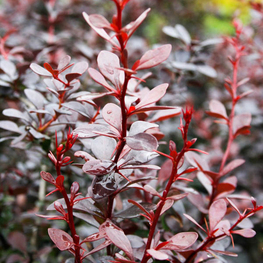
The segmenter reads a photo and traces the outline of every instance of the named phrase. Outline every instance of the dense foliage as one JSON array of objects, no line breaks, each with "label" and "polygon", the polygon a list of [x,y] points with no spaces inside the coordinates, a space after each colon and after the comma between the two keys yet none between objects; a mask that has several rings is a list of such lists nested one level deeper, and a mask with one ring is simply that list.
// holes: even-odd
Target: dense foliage
[{"label": "dense foliage", "polygon": [[[187,21],[191,12],[196,20],[204,10],[194,11],[187,1],[140,1],[132,0],[84,1],[29,0],[25,1],[7,1],[2,4],[0,38],[1,145],[0,228],[0,261],[11,263],[18,262],[180,262],[259,262],[262,255],[262,193],[263,119],[262,50],[263,4],[248,2],[245,8],[251,12],[251,18],[246,17],[247,25],[242,25],[236,12],[232,16],[232,36],[216,36],[203,40],[205,33],[196,25],[181,24],[179,14],[182,9],[182,21]],[[172,10],[179,10],[173,24]]]}]

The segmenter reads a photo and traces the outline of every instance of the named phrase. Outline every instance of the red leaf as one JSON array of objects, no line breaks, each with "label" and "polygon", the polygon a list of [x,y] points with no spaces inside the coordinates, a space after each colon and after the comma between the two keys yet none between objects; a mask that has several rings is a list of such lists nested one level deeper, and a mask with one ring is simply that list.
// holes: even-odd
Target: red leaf
[{"label": "red leaf", "polygon": [[135,68],[131,68],[134,70],[138,70],[147,69],[155,66],[161,63],[166,60],[169,56],[172,49],[172,46],[169,44],[165,44],[167,45],[164,45],[155,49],[147,51],[141,58],[140,61],[139,66]]},{"label": "red leaf", "polygon": [[235,160],[234,160],[227,164],[220,173],[220,176],[223,176],[227,174],[244,163],[246,161],[242,159],[237,159]]},{"label": "red leaf", "polygon": [[158,142],[156,138],[153,135],[145,133],[140,133],[133,136],[130,136],[126,137],[126,142],[128,146],[132,149],[137,150],[142,150],[146,151],[151,152],[157,149],[158,147]]},{"label": "red leaf", "polygon": [[164,213],[173,206],[174,202],[174,200],[172,199],[167,199],[165,202],[164,206],[162,208],[160,215],[162,215]]},{"label": "red leaf", "polygon": [[160,169],[158,176],[158,180],[159,182],[163,182],[167,180],[170,177],[173,166],[173,164],[172,160],[169,159],[165,161],[161,167],[161,171]]},{"label": "red leaf", "polygon": [[145,95],[141,100],[136,106],[136,110],[146,106],[154,103],[160,100],[166,93],[167,87],[168,89],[169,84],[165,83],[160,85],[159,85],[151,90],[146,94]]},{"label": "red leaf", "polygon": [[102,115],[105,121],[110,125],[117,129],[117,130],[120,134],[121,132],[122,119],[121,108],[115,104],[111,103],[109,103],[105,105],[103,109]]},{"label": "red leaf", "polygon": [[214,201],[211,206],[209,210],[209,217],[210,231],[213,231],[218,223],[220,222],[225,215],[227,210],[227,206],[225,200],[221,199]]},{"label": "red leaf", "polygon": [[250,229],[241,229],[239,230],[232,230],[231,233],[236,234],[238,234],[242,236],[247,238],[251,238],[255,236],[256,234],[256,232],[254,230]]},{"label": "red leaf", "polygon": [[48,233],[52,241],[54,242],[58,249],[62,250],[60,251],[69,250],[74,244],[72,237],[64,231],[59,229],[49,228],[48,231]]},{"label": "red leaf", "polygon": [[54,70],[53,69],[49,63],[44,63],[44,68],[49,71],[52,75],[54,74]]},{"label": "red leaf", "polygon": [[185,249],[193,245],[196,241],[198,237],[198,234],[195,232],[182,232],[175,235],[169,239],[170,243],[169,243],[162,248],[163,249],[180,250]]},{"label": "red leaf", "polygon": [[70,191],[71,191],[71,195],[73,198],[73,200],[75,196],[78,192],[79,190],[79,186],[80,188],[78,181],[77,183],[76,181],[72,183]]},{"label": "red leaf", "polygon": [[13,248],[17,249],[22,252],[25,253],[27,253],[27,243],[26,236],[22,233],[18,231],[14,231],[10,233],[9,232],[8,238],[8,242]]},{"label": "red leaf", "polygon": [[44,180],[54,185],[56,184],[56,180],[54,178],[50,173],[43,171],[41,171],[40,174],[43,180]]}]

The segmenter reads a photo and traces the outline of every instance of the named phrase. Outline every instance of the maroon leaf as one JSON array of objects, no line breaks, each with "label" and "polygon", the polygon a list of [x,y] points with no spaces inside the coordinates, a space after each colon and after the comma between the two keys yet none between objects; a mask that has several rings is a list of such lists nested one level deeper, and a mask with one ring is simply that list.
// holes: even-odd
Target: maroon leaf
[{"label": "maroon leaf", "polygon": [[225,107],[220,101],[216,100],[211,100],[209,104],[210,112],[207,112],[207,114],[209,114],[211,116],[219,118],[224,118],[222,119],[228,120],[228,118]]},{"label": "maroon leaf", "polygon": [[69,84],[72,80],[73,80],[79,77],[80,76],[82,75],[78,73],[69,73],[65,76]]},{"label": "maroon leaf", "polygon": [[256,234],[256,232],[252,229],[241,229],[239,230],[232,230],[231,233],[238,234],[242,236],[247,238],[251,238],[255,236]]},{"label": "maroon leaf", "polygon": [[173,166],[173,164],[172,160],[169,159],[165,161],[161,167],[161,171],[160,169],[158,176],[158,180],[159,182],[163,182],[167,180],[171,175],[172,170]]},{"label": "maroon leaf", "polygon": [[109,124],[115,128],[121,133],[122,116],[121,112],[121,108],[115,104],[111,103],[109,103],[104,106],[102,114],[105,121]]},{"label": "maroon leaf", "polygon": [[159,85],[151,90],[146,94],[145,95],[141,100],[136,106],[136,110],[138,109],[154,103],[160,100],[166,93],[167,87],[168,89],[169,84],[165,83]]},{"label": "maroon leaf", "polygon": [[225,215],[227,210],[227,206],[225,200],[221,199],[214,201],[211,206],[209,210],[209,217],[210,231],[213,231],[218,223],[220,222]]},{"label": "maroon leaf", "polygon": [[144,150],[150,152],[151,152],[157,149],[158,147],[158,142],[156,138],[153,135],[145,133],[140,133],[133,136],[130,136],[126,137],[126,142],[128,146],[132,149],[137,150]]},{"label": "maroon leaf", "polygon": [[58,249],[62,250],[60,251],[69,250],[74,244],[72,237],[64,231],[59,229],[49,228],[48,231],[48,233],[52,241],[54,242]]},{"label": "maroon leaf", "polygon": [[73,200],[75,196],[78,192],[79,190],[79,186],[80,188],[78,181],[77,183],[76,181],[72,183],[70,191],[71,192],[71,196],[73,197]]},{"label": "maroon leaf", "polygon": [[97,246],[92,250],[88,252],[88,253],[84,255],[84,258],[92,254],[105,248],[111,244],[113,243],[109,240],[105,240],[105,241]]},{"label": "maroon leaf", "polygon": [[164,213],[173,206],[174,202],[174,200],[172,199],[167,199],[165,202],[164,206],[162,208],[160,215],[162,215]]},{"label": "maroon leaf", "polygon": [[234,160],[227,164],[220,173],[220,176],[223,176],[227,174],[244,163],[246,161],[242,159],[237,159],[235,160]]},{"label": "maroon leaf", "polygon": [[147,51],[141,58],[139,64],[139,65],[134,68],[131,69],[136,70],[138,70],[147,69],[155,66],[161,63],[166,60],[169,56],[172,49],[172,46],[169,44],[167,44],[152,50]]},{"label": "maroon leaf", "polygon": [[54,178],[50,173],[43,171],[41,171],[40,174],[43,180],[44,180],[54,185],[56,184],[56,182]]},{"label": "maroon leaf", "polygon": [[57,201],[55,201],[54,204],[54,208],[60,213],[64,215],[65,213],[65,211],[61,203]]},{"label": "maroon leaf", "polygon": [[171,241],[161,249],[165,249],[180,250],[185,249],[193,245],[197,239],[198,238],[198,234],[194,232],[182,232],[175,235],[167,241]]}]

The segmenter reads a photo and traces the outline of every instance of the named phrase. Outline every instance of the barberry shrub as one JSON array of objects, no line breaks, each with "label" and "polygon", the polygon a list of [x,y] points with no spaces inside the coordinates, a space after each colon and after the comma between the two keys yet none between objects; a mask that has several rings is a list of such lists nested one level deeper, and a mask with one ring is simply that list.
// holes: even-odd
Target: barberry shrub
[{"label": "barberry shrub", "polygon": [[[166,106],[161,100],[164,96],[169,97],[169,83],[158,83],[149,89],[146,84],[156,67],[161,65],[166,74],[181,81],[184,74],[195,72],[214,78],[217,72],[210,66],[192,62],[198,51],[207,45],[218,43],[222,40],[196,44],[183,26],[165,27],[163,33],[180,40],[191,54],[183,62],[173,61],[170,56],[173,49],[170,44],[159,45],[136,57],[130,56],[130,42],[139,26],[143,23],[150,11],[146,10],[133,21],[123,26],[123,13],[129,0],[112,0],[116,7],[116,13],[110,22],[103,15],[83,13],[83,18],[91,29],[107,42],[108,48],[97,53],[95,62],[90,67],[87,60],[71,64],[69,55],[62,55],[57,63],[45,62],[42,66],[35,62],[30,63],[30,70],[43,79],[46,91],[29,88],[24,89],[26,100],[24,111],[13,108],[3,110],[3,116],[22,120],[22,126],[11,120],[0,121],[0,127],[19,135],[4,138],[12,140],[11,145],[25,149],[37,142],[41,145],[41,154],[49,159],[54,167],[40,172],[41,182],[39,186],[41,191],[50,190],[46,196],[55,195],[59,198],[47,206],[52,215],[39,211],[35,214],[43,220],[54,220],[46,231],[58,250],[68,252],[66,262],[143,262],[226,262],[225,256],[236,257],[234,246],[235,234],[251,239],[256,234],[250,217],[263,208],[253,197],[235,193],[237,186],[237,176],[231,175],[235,169],[244,164],[245,160],[235,157],[233,150],[239,137],[250,133],[251,117],[250,112],[236,113],[236,108],[242,99],[250,94],[252,90],[240,91],[249,80],[245,77],[240,79],[239,68],[247,49],[242,43],[242,24],[234,19],[235,36],[224,40],[232,48],[229,60],[232,67],[232,77],[227,78],[224,84],[227,101],[212,99],[206,114],[215,119],[215,124],[224,126],[225,136],[221,146],[221,151],[215,160],[211,161],[207,150],[197,146],[197,138],[191,138],[191,122],[196,113],[192,105],[186,103],[176,107],[171,100]],[[6,85],[18,79],[16,68],[4,46],[3,38],[1,67]],[[164,137],[159,125],[163,122],[175,117],[179,119],[179,125],[173,124],[173,130],[180,129],[180,140],[162,141]],[[29,263],[30,255],[24,246],[16,243],[15,238],[26,238],[19,232],[12,232],[8,239],[13,247],[23,252],[23,257],[17,254],[7,262],[21,260]],[[55,1],[49,1],[47,5],[49,22],[47,43],[55,43],[54,31]],[[89,82],[100,87],[96,92],[81,89],[80,79],[88,72]],[[80,174],[79,181],[73,181],[71,175],[75,173]],[[66,226],[61,229],[59,221],[64,221]],[[173,229],[176,221],[181,224]],[[13,31],[6,34],[6,39]],[[159,150],[163,144],[164,151]]]}]

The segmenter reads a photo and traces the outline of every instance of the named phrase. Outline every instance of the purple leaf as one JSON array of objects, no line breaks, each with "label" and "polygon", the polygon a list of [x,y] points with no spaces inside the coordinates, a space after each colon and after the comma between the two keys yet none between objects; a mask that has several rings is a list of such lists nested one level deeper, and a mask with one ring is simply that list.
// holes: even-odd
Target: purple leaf
[{"label": "purple leaf", "polygon": [[126,137],[126,142],[128,146],[132,149],[137,150],[144,150],[150,152],[151,152],[157,149],[158,147],[158,142],[156,138],[153,135],[145,133],[140,133],[133,136],[130,136]]},{"label": "purple leaf", "polygon": [[170,243],[169,243],[162,248],[162,249],[166,249],[179,250],[185,249],[193,245],[197,239],[198,238],[198,234],[195,232],[182,232],[175,235],[169,239]]},{"label": "purple leaf", "polygon": [[68,75],[67,73],[65,77],[68,82],[69,83],[80,76],[82,75],[78,73],[68,73]]},{"label": "purple leaf", "polygon": [[165,83],[162,83],[164,84],[159,85],[151,90],[146,94],[145,95],[137,105],[135,106],[136,110],[138,109],[146,106],[156,102],[160,100],[166,93],[167,87],[168,89],[169,84]]},{"label": "purple leaf", "polygon": [[99,28],[92,24],[91,20],[90,22],[90,17],[87,13],[83,12],[83,16],[87,23],[91,26],[94,31],[96,31],[96,33],[106,40],[114,46],[118,48],[118,49],[120,48],[118,44],[111,39],[113,38],[108,35],[110,34],[107,34],[105,30],[101,28]]},{"label": "purple leaf", "polygon": [[92,141],[91,149],[96,158],[102,160],[110,160],[117,144],[115,140],[112,138],[107,137],[103,136],[99,136]]},{"label": "purple leaf", "polygon": [[106,18],[101,15],[97,14],[91,14],[93,15],[89,15],[89,20],[92,25],[97,28],[106,28],[112,30],[111,25]]},{"label": "purple leaf", "polygon": [[55,244],[61,251],[68,250],[74,245],[72,237],[64,231],[63,231],[59,229],[49,228],[48,231],[48,233],[51,239]]},{"label": "purple leaf", "polygon": [[120,80],[120,74],[124,74],[125,73],[118,68],[120,68],[120,64],[119,57],[115,54],[111,52],[107,51],[101,51],[98,56],[97,60],[98,62],[98,66],[102,74],[115,85],[116,88],[120,88],[121,85]]},{"label": "purple leaf", "polygon": [[50,77],[52,77],[52,75],[49,71],[35,63],[31,63],[30,68],[37,74],[41,76]]},{"label": "purple leaf", "polygon": [[237,159],[235,160],[234,160],[227,164],[220,173],[220,176],[223,176],[227,174],[244,163],[245,163],[245,160],[241,159]]},{"label": "purple leaf", "polygon": [[84,257],[86,257],[92,254],[105,248],[111,244],[113,243],[109,240],[105,240],[105,241],[97,246],[86,254],[85,255]]},{"label": "purple leaf", "polygon": [[162,215],[164,213],[173,206],[174,202],[175,201],[171,199],[167,199],[165,202],[164,206],[162,208],[160,215]]},{"label": "purple leaf", "polygon": [[130,128],[129,135],[130,136],[132,136],[139,133],[142,133],[151,128],[155,128],[160,126],[159,125],[151,123],[144,121],[135,121],[137,122],[133,122]]},{"label": "purple leaf", "polygon": [[160,260],[168,260],[169,258],[169,257],[166,253],[159,251],[158,251],[154,249],[148,249],[147,252],[149,254],[155,259]]},{"label": "purple leaf", "polygon": [[70,62],[71,61],[71,57],[68,55],[64,56],[61,60],[60,58],[58,66],[57,68],[59,71],[66,67]]},{"label": "purple leaf", "polygon": [[26,237],[22,232],[16,231],[10,232],[7,238],[8,242],[13,248],[17,249],[22,252],[25,253],[27,253],[27,242]]},{"label": "purple leaf", "polygon": [[5,120],[7,121],[0,121],[0,128],[14,132],[22,134],[22,133],[16,123],[15,123],[11,121]]},{"label": "purple leaf", "polygon": [[50,173],[43,171],[41,171],[40,174],[43,180],[44,180],[54,185],[56,184],[56,182],[54,178]]},{"label": "purple leaf", "polygon": [[133,259],[133,251],[129,240],[122,230],[120,229],[114,228],[110,226],[108,227],[106,227],[105,230],[107,237],[112,243],[125,252],[130,259]]},{"label": "purple leaf", "polygon": [[152,50],[147,51],[141,58],[137,67],[133,68],[133,70],[138,70],[147,69],[155,66],[161,63],[166,60],[169,56],[172,49],[172,46],[169,44],[167,44]]},{"label": "purple leaf", "polygon": [[102,115],[105,121],[112,126],[117,129],[120,134],[121,132],[122,116],[121,112],[121,108],[115,104],[111,103],[109,103],[105,105],[103,109]]},{"label": "purple leaf", "polygon": [[225,215],[227,210],[227,206],[225,200],[221,199],[214,201],[211,206],[209,210],[209,217],[210,231],[213,231],[218,223],[220,222]]},{"label": "purple leaf", "polygon": [[103,75],[98,71],[92,68],[89,68],[88,71],[92,79],[96,82],[104,87],[109,91],[114,91],[112,92],[116,93],[116,90],[109,85],[106,81]]},{"label": "purple leaf", "polygon": [[72,73],[77,73],[81,75],[88,69],[89,64],[87,62],[83,61],[81,62],[79,62],[74,65],[71,70]]},{"label": "purple leaf", "polygon": [[28,122],[29,122],[29,120],[27,116],[25,114],[18,110],[16,109],[11,108],[3,110],[3,115],[10,117],[12,117],[22,119]]},{"label": "purple leaf", "polygon": [[30,101],[34,104],[37,109],[42,109],[44,105],[45,99],[43,95],[39,92],[31,89],[26,89],[24,90],[25,94]]},{"label": "purple leaf", "polygon": [[134,21],[125,26],[123,29],[124,30],[128,32],[128,38],[130,38],[130,37],[139,26],[144,20],[147,16],[149,12],[151,9],[149,8],[146,10]]},{"label": "purple leaf", "polygon": [[155,196],[160,196],[160,195],[153,187],[149,185],[146,185],[143,187],[145,191]]},{"label": "purple leaf", "polygon": [[232,229],[231,233],[238,234],[242,236],[247,238],[251,238],[255,236],[256,234],[256,232],[252,229],[241,229],[239,230],[235,230],[233,231]]}]

